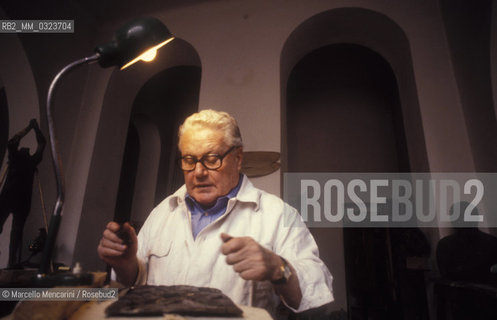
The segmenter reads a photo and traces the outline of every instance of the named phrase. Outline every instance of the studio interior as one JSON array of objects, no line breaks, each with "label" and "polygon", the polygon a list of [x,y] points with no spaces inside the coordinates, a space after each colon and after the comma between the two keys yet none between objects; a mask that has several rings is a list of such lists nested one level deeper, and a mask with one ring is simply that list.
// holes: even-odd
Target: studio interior
[{"label": "studio interior", "polygon": [[[107,286],[112,269],[96,253],[108,221],[130,222],[138,232],[152,210],[185,183],[186,174],[177,160],[184,156],[178,147],[178,129],[188,116],[198,111],[212,109],[226,112],[236,119],[243,138],[243,162],[240,170],[256,187],[287,201],[295,188],[287,182],[291,174],[322,174],[328,177],[365,177],[425,176],[455,181],[459,177],[484,183],[452,188],[464,196],[436,209],[446,215],[457,202],[481,186],[482,198],[474,208],[481,218],[475,225],[455,225],[450,220],[400,225],[308,225],[322,261],[332,276],[332,302],[299,313],[282,302],[271,312],[253,306],[252,319],[414,320],[497,319],[497,26],[497,2],[490,0],[169,0],[116,1],[112,0],[25,1],[1,0],[0,13],[0,288],[53,287],[55,282],[32,283],[58,271],[101,274]],[[45,303],[43,312],[15,301],[0,301],[3,319],[58,318],[81,319],[98,316],[81,313],[81,303],[69,302],[57,312],[52,301]],[[124,43],[133,32],[150,27],[160,29],[146,41],[154,44],[154,54],[128,66],[124,63],[143,51]],[[205,155],[194,159],[207,168]],[[242,318],[251,319],[249,309],[243,309]],[[57,23],[53,31],[47,23]]]}]

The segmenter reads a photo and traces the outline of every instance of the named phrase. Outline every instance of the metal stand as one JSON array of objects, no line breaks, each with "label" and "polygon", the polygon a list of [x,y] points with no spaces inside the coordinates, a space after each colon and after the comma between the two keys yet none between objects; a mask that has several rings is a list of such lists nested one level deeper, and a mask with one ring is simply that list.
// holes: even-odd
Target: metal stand
[{"label": "metal stand", "polygon": [[55,172],[57,187],[57,198],[49,225],[47,239],[44,248],[40,266],[35,282],[46,287],[57,285],[73,285],[82,284],[82,282],[88,283],[88,277],[85,275],[75,275],[68,273],[51,273],[51,260],[53,253],[62,215],[61,214],[63,208],[65,192],[65,185],[63,176],[60,156],[57,149],[57,141],[55,137],[55,133],[52,112],[52,105],[55,88],[62,76],[73,70],[77,67],[84,64],[90,64],[98,61],[100,55],[96,54],[76,61],[63,68],[54,78],[49,88],[46,109],[53,166]]}]

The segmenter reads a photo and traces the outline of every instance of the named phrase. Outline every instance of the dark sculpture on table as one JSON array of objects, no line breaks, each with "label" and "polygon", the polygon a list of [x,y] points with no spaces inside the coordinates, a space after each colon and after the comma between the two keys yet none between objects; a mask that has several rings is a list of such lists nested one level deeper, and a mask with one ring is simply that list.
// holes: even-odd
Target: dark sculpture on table
[{"label": "dark sculpture on table", "polygon": [[[31,208],[31,202],[33,183],[37,165],[41,162],[43,151],[46,145],[46,141],[35,119],[32,119],[27,127],[22,130],[9,140],[7,145],[8,151],[8,171],[4,186],[0,193],[0,233],[2,233],[4,224],[11,212],[13,217],[10,240],[8,266],[10,268],[14,268],[20,263],[21,255],[23,228]],[[32,130],[34,130],[37,142],[37,148],[34,154],[30,156],[29,148],[19,148],[19,144],[22,138],[26,136]]]}]

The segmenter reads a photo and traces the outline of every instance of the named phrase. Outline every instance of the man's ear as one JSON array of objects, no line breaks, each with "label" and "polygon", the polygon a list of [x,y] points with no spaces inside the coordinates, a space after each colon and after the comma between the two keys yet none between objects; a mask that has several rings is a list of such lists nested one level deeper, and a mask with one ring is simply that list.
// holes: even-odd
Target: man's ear
[{"label": "man's ear", "polygon": [[237,165],[238,171],[241,171],[243,159],[243,147],[238,147],[235,152],[236,152],[235,157],[236,155]]}]

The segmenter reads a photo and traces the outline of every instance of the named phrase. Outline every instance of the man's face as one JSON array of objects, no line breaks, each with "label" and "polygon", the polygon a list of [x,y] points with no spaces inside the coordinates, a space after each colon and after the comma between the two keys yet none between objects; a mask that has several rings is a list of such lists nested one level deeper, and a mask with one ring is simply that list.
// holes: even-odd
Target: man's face
[{"label": "man's face", "polygon": [[[241,168],[242,158],[242,148],[236,148],[225,156],[222,162],[222,166],[216,170],[208,170],[198,161],[193,171],[184,171],[184,177],[187,190],[190,195],[201,205],[205,207],[209,207],[215,204],[218,198],[227,194],[237,185]],[[190,155],[199,159],[206,154],[215,154],[222,155],[226,153],[231,147],[224,142],[224,136],[221,131],[204,128],[196,127],[185,132],[182,137],[179,146],[182,156]]]}]

